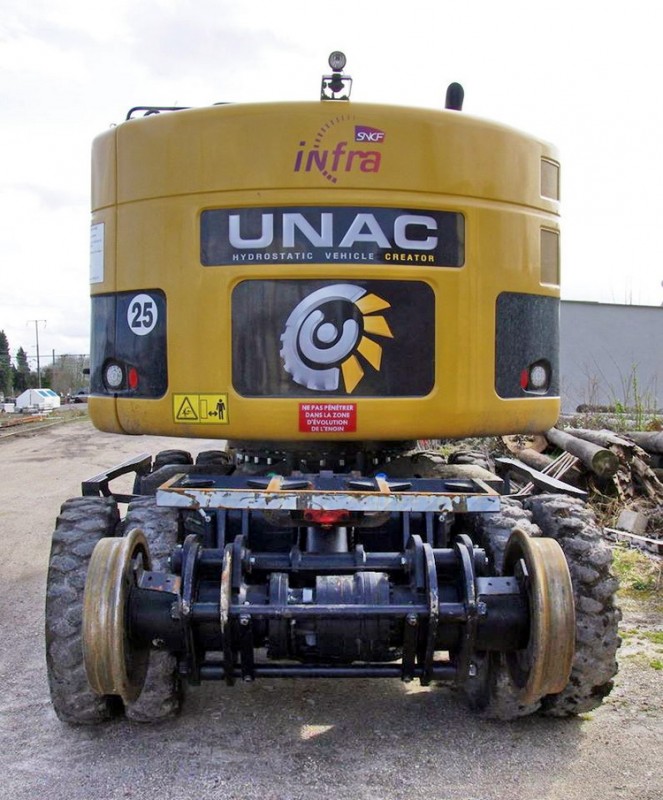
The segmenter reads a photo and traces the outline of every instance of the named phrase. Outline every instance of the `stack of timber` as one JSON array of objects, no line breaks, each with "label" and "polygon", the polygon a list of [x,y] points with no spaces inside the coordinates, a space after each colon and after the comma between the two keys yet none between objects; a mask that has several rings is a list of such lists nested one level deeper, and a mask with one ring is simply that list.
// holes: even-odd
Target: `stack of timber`
[{"label": "stack of timber", "polygon": [[[651,462],[663,461],[663,433],[640,432],[624,434],[617,434],[609,430],[594,430],[574,428],[559,429],[553,428],[526,447],[514,448],[514,437],[508,437],[507,446],[516,457],[533,468],[587,490],[591,503],[600,507],[610,527],[605,528],[607,534],[615,539],[626,541],[636,547],[663,555],[663,484],[659,478],[663,476],[663,471],[652,469]],[[530,493],[531,485],[520,489],[520,494]]]}]

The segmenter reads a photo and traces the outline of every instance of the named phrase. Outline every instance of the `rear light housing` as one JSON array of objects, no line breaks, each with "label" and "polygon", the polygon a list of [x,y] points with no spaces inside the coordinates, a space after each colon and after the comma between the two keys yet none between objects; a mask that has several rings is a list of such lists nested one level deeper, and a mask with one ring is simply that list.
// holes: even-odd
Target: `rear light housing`
[{"label": "rear light housing", "polygon": [[533,394],[545,394],[551,386],[552,370],[550,363],[546,359],[541,359],[531,364],[522,370],[520,380],[520,384],[523,391]]}]

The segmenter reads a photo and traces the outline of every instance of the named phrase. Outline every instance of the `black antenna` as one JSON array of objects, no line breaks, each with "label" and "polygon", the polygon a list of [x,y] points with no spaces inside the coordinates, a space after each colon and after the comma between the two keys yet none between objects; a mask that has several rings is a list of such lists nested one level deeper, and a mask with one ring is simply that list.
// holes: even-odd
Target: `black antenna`
[{"label": "black antenna", "polygon": [[464,90],[461,84],[454,82],[448,86],[446,96],[445,108],[451,110],[461,111],[462,109],[464,98]]}]

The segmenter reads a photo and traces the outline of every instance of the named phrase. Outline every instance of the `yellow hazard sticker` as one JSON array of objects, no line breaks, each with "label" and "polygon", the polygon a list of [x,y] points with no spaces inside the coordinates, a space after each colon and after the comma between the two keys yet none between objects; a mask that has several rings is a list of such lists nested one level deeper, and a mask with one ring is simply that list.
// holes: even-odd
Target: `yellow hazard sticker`
[{"label": "yellow hazard sticker", "polygon": [[228,424],[229,420],[228,413],[228,394],[173,394],[173,414],[175,423],[200,424]]}]

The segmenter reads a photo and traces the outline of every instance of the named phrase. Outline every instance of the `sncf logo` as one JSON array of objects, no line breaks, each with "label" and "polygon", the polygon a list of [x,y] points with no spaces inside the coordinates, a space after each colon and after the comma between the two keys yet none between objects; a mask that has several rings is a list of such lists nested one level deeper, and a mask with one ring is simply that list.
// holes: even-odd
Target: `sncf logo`
[{"label": "sncf logo", "polygon": [[365,142],[382,143],[385,139],[385,132],[376,128],[366,126],[356,125],[355,128],[355,135],[354,140],[357,142]]},{"label": "sncf logo", "polygon": [[311,140],[300,140],[295,156],[293,168],[295,173],[318,173],[331,183],[335,184],[351,173],[378,173],[381,168],[382,153],[381,148],[375,147],[384,141],[385,133],[379,129],[357,124],[354,115],[350,113],[343,113],[321,125]]}]

